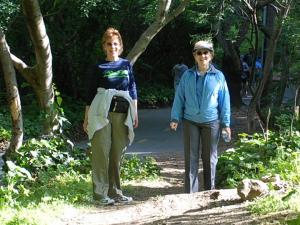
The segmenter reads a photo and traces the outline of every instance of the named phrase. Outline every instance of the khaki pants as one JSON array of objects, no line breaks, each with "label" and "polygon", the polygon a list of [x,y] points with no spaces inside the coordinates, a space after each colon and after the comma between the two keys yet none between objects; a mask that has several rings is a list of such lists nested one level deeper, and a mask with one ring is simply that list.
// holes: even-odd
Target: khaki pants
[{"label": "khaki pants", "polygon": [[109,122],[107,126],[106,126],[100,130],[96,131],[91,141],[91,147],[92,155],[91,159],[92,169],[93,195],[94,199],[97,200],[104,198],[108,196],[112,198],[116,197],[122,194],[120,183],[120,165],[122,157],[129,143],[128,134],[128,127],[123,124],[127,115],[126,113],[118,113],[110,112],[108,115]]}]

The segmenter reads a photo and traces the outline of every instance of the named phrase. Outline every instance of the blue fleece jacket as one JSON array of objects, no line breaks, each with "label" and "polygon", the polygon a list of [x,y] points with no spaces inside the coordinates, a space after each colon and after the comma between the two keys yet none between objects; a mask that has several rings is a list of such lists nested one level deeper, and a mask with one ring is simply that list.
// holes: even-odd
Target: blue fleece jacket
[{"label": "blue fleece jacket", "polygon": [[171,121],[178,122],[183,119],[189,120],[198,123],[203,123],[213,121],[219,119],[222,127],[230,127],[230,96],[225,78],[222,72],[218,70],[212,65],[211,66],[207,73],[202,77],[198,74],[196,66],[187,70],[183,75],[181,79],[175,95],[171,113]]}]

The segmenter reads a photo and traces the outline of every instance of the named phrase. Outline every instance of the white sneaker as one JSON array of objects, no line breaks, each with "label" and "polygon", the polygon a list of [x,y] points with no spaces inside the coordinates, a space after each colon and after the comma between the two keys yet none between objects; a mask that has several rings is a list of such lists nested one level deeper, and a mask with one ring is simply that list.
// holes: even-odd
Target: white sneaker
[{"label": "white sneaker", "polygon": [[115,201],[115,200],[108,197],[106,197],[100,200],[95,200],[95,203],[99,205],[104,206],[114,205]]},{"label": "white sneaker", "polygon": [[133,201],[133,199],[134,198],[130,197],[124,195],[120,195],[120,196],[114,198],[114,201],[117,203],[128,203]]}]

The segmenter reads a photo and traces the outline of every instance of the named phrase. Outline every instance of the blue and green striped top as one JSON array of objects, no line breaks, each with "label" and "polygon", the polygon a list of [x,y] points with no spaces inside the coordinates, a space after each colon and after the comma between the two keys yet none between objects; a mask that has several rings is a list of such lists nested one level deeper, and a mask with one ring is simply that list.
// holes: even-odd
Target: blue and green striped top
[{"label": "blue and green striped top", "polygon": [[137,99],[137,94],[135,81],[132,69],[132,66],[128,60],[121,58],[117,61],[103,61],[98,64],[94,66],[90,75],[90,83],[88,89],[88,93],[86,103],[90,105],[97,92],[97,88],[100,87],[107,89],[114,89],[119,90],[128,91],[132,99]]}]

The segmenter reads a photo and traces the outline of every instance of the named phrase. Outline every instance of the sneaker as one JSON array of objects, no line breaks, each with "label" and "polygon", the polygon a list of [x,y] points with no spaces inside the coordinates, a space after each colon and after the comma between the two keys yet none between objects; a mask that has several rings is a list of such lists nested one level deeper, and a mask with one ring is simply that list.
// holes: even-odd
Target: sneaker
[{"label": "sneaker", "polygon": [[114,201],[117,203],[125,203],[125,204],[133,201],[133,198],[131,197],[129,197],[122,195],[119,196],[114,198]]},{"label": "sneaker", "polygon": [[100,200],[95,200],[95,203],[99,205],[104,206],[114,205],[115,201],[115,200],[108,197],[106,197]]}]

